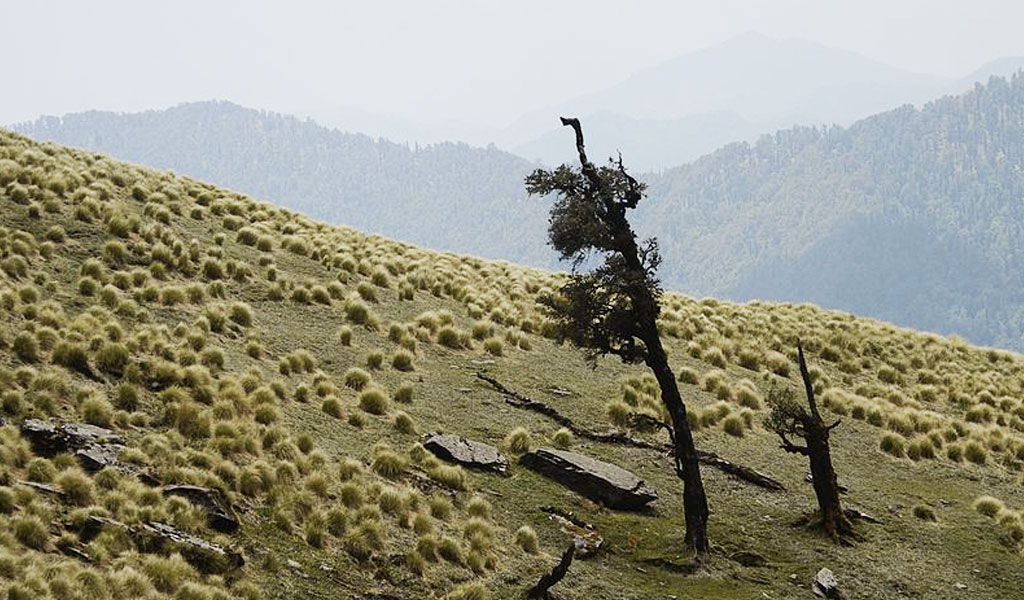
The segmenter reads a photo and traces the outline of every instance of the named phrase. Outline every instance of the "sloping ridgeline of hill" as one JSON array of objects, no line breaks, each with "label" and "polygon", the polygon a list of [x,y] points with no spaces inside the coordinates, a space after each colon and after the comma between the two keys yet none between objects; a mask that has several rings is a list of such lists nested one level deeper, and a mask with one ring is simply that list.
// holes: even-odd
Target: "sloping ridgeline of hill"
[{"label": "sloping ridgeline of hill", "polygon": [[[1024,79],[1017,75],[1008,81],[996,78],[964,95],[937,100],[918,110],[908,106],[865,119],[848,128],[796,128],[765,137],[755,144],[734,144],[688,165],[657,175],[645,175],[650,195],[637,216],[638,231],[659,236],[665,258],[663,280],[669,289],[743,300],[755,298],[813,302],[944,334],[958,333],[975,342],[1024,349],[1022,193],[1024,134]],[[132,115],[92,112],[20,125],[25,133],[216,181],[321,218],[436,247],[552,267],[552,255],[544,246],[545,203],[523,198],[522,178],[532,165],[507,153],[447,143],[416,150],[226,103],[203,103]],[[572,158],[571,132],[566,132],[566,161]]]},{"label": "sloping ridgeline of hill", "polygon": [[522,181],[534,167],[522,158],[494,148],[476,148],[460,143],[444,143],[413,148],[381,139],[331,129],[289,116],[246,108],[227,102],[196,102],[161,110],[129,114],[91,111],[58,118],[47,117],[16,128],[34,137],[86,148],[161,169],[169,169],[271,200],[315,218],[437,248],[454,250],[495,258],[513,258],[534,265],[553,265],[554,255],[543,246],[544,209],[522,210],[527,201]]},{"label": "sloping ridgeline of hill", "polygon": [[[475,376],[482,370],[510,389],[546,403],[589,431],[621,429],[652,444],[667,444],[664,431],[632,429],[636,413],[664,420],[653,379],[641,369],[602,359],[592,371],[579,352],[549,341],[536,296],[559,286],[560,276],[515,265],[423,249],[325,224],[218,187],[0,131],[0,476],[0,594],[9,599],[123,599],[516,598],[555,563],[570,539],[541,507],[571,512],[605,538],[604,550],[575,562],[557,592],[563,599],[804,599],[819,567],[834,569],[847,598],[1009,598],[1019,591],[1024,499],[1020,484],[1024,444],[1024,358],[807,305],[719,302],[666,294],[659,327],[688,401],[698,447],[776,477],[787,490],[769,491],[705,466],[715,552],[698,572],[682,553],[680,486],[665,452],[572,436],[546,415],[524,410]],[[792,359],[796,335],[805,341],[825,416],[844,420],[831,439],[846,499],[883,520],[859,526],[864,539],[852,547],[837,546],[794,524],[814,503],[803,459],[782,453],[764,428],[764,396],[771,385],[800,389]],[[509,478],[460,468],[425,452],[420,434],[441,431],[496,445],[512,458],[529,448],[554,444],[619,465],[641,476],[659,495],[648,511],[632,512],[606,509],[513,462]],[[23,427],[29,419],[93,423],[123,438],[124,448],[105,446],[110,467],[31,443]],[[214,529],[200,502],[165,493],[176,483],[217,489],[238,514],[238,531]],[[243,566],[181,542],[155,543],[158,522],[242,553]]]},{"label": "sloping ridgeline of hill", "polygon": [[795,128],[764,137],[754,145],[736,144],[651,180],[651,201],[642,216],[646,231],[660,237],[665,255],[665,280],[690,292],[742,299],[755,298],[808,301],[942,333],[956,332],[981,342],[1020,349],[1024,338],[1024,94],[1024,76],[1017,75],[1008,80],[996,78],[964,95],[940,99],[918,109],[908,106],[867,118],[848,128]]}]

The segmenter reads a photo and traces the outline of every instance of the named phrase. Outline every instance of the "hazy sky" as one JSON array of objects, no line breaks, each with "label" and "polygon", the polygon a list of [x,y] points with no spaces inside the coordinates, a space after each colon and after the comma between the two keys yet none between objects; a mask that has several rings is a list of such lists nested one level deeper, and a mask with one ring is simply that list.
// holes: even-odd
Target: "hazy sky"
[{"label": "hazy sky", "polygon": [[789,0],[689,2],[676,1],[432,0],[344,2],[175,0],[171,2],[0,0],[5,59],[0,76],[0,124],[87,109],[136,110],[204,99],[226,99],[253,107],[295,112],[345,106],[424,121],[459,119],[500,127],[521,114],[616,82],[638,69],[752,30],[775,37],[800,37],[857,52],[892,65],[921,72],[959,76],[996,57],[1024,54],[1024,3],[1019,0]]}]

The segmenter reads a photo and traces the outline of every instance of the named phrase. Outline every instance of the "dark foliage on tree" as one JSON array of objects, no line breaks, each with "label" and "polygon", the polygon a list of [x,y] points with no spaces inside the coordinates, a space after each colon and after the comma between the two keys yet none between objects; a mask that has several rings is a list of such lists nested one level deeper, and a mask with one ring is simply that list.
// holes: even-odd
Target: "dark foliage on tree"
[{"label": "dark foliage on tree", "polygon": [[[812,381],[806,364],[802,345],[797,341],[799,367],[806,394],[809,410],[797,401],[794,392],[789,388],[776,387],[771,389],[767,400],[772,410],[766,422],[766,427],[780,436],[782,449],[788,452],[807,456],[810,464],[812,482],[817,499],[821,526],[831,538],[838,541],[855,535],[852,525],[841,506],[840,491],[836,474],[832,464],[829,438],[831,430],[840,425],[840,419],[827,426],[818,409]],[[789,436],[801,437],[805,442],[803,446],[792,443]]]},{"label": "dark foliage on tree", "polygon": [[708,550],[707,528],[708,508],[696,452],[683,401],[656,326],[661,288],[656,274],[660,259],[656,240],[650,239],[639,245],[626,215],[643,198],[645,186],[627,173],[620,157],[599,168],[587,159],[581,125],[577,119],[562,118],[562,124],[574,128],[580,167],[561,166],[553,171],[538,169],[526,178],[526,187],[531,195],[556,195],[549,221],[549,243],[563,259],[572,263],[574,272],[558,294],[541,299],[557,326],[560,338],[588,351],[591,361],[602,355],[613,355],[628,363],[645,363],[653,372],[661,389],[661,396],[670,417],[676,472],[682,480],[687,544],[700,555]]}]

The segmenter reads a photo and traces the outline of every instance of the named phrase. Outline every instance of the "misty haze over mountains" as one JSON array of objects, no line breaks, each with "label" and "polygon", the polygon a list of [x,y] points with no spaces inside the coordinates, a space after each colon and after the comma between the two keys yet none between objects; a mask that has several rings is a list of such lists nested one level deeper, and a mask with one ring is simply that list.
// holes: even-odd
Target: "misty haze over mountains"
[{"label": "misty haze over mountains", "polygon": [[[623,84],[553,107],[550,113],[523,116],[518,125],[523,132],[566,110],[583,116],[590,156],[597,158],[619,149],[634,172],[677,164],[682,166],[644,175],[651,199],[637,213],[637,231],[660,238],[665,259],[661,274],[667,287],[694,295],[810,301],[937,332],[962,334],[974,341],[1020,349],[1024,323],[1024,230],[1024,207],[1024,81],[996,79],[961,96],[940,99],[919,108],[896,106],[971,88],[976,79],[1014,71],[1023,60],[1004,58],[958,80],[908,73],[852,54],[805,42],[749,35],[639,73]],[[434,247],[554,268],[559,267],[545,243],[546,204],[526,197],[522,180],[537,164],[506,151],[452,142],[415,147],[329,129],[310,121],[209,101],[131,115],[91,112],[21,124],[17,129],[31,136],[82,147],[223,184],[319,218]],[[571,132],[556,127],[521,145],[550,164],[573,159]],[[843,127],[789,128],[751,143],[726,143],[756,138],[764,123],[801,119],[842,122],[886,108],[893,109]],[[765,65],[762,78],[743,78],[737,66],[755,57]],[[695,156],[722,148],[697,160],[657,164],[674,153]],[[632,113],[627,118],[607,109],[610,105]]]},{"label": "misty haze over mountains", "polygon": [[352,109],[319,108],[302,112],[323,124],[396,141],[428,143],[455,140],[481,146],[491,143],[531,160],[557,165],[570,156],[554,115],[573,114],[587,121],[591,148],[595,156],[611,155],[620,150],[637,170],[665,169],[687,162],[732,141],[753,141],[758,135],[796,125],[851,124],[854,120],[907,103],[920,104],[943,95],[961,93],[994,75],[1006,76],[1024,67],[1024,57],[999,58],[958,79],[911,72],[847,51],[800,39],[776,39],[752,31],[703,50],[689,53],[642,70],[616,84],[526,114],[501,130],[464,123],[423,124]]}]

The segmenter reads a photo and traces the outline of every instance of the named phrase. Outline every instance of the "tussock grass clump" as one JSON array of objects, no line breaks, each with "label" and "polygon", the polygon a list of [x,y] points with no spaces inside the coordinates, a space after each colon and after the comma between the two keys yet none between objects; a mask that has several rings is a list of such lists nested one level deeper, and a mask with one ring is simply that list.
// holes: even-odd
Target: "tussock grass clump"
[{"label": "tussock grass clump", "polygon": [[336,418],[342,418],[344,415],[342,405],[338,398],[330,396],[323,400],[321,407],[324,413]]},{"label": "tussock grass clump", "polygon": [[530,451],[533,446],[533,442],[532,437],[528,430],[523,427],[515,427],[504,439],[504,445],[508,450],[514,454],[524,454]]},{"label": "tussock grass clump", "polygon": [[90,396],[81,403],[79,410],[83,420],[87,423],[103,427],[109,427],[113,419],[113,406],[104,398],[97,396]]},{"label": "tussock grass clump", "polygon": [[366,366],[372,370],[379,370],[382,368],[384,361],[384,353],[379,351],[374,351],[367,354],[366,359]]},{"label": "tussock grass clump", "polygon": [[401,384],[394,393],[394,401],[404,404],[408,404],[412,402],[414,397],[414,389],[413,385],[405,383],[407,384]]},{"label": "tussock grass clump", "polygon": [[[474,582],[464,583],[459,585],[445,596],[445,600],[489,600],[491,596],[487,590],[482,584]],[[462,562],[453,560],[445,556],[446,559],[452,562]]]},{"label": "tussock grass clump", "polygon": [[436,339],[437,343],[451,349],[462,349],[468,347],[469,343],[470,335],[460,331],[450,326],[440,327],[437,333]]},{"label": "tussock grass clump", "polygon": [[391,364],[393,368],[400,371],[407,372],[415,370],[414,360],[413,356],[410,352],[403,350],[398,350],[393,354]]},{"label": "tussock grass clump", "polygon": [[718,368],[723,369],[727,366],[727,360],[723,351],[718,346],[713,346],[704,351],[701,358],[706,362]]},{"label": "tussock grass clump", "polygon": [[566,428],[561,428],[552,435],[552,445],[560,449],[569,449],[572,445],[574,441],[574,436],[570,430]]},{"label": "tussock grass clump", "polygon": [[466,505],[466,511],[470,516],[488,520],[491,516],[492,510],[492,506],[487,500],[480,496],[473,496]]},{"label": "tussock grass clump", "polygon": [[932,440],[926,436],[918,436],[907,445],[906,453],[909,458],[916,461],[926,459],[931,459],[935,458],[935,449]]},{"label": "tussock grass clump", "polygon": [[760,369],[762,359],[760,352],[750,349],[741,349],[737,355],[737,361],[740,366],[749,370],[756,371]]},{"label": "tussock grass clump", "polygon": [[370,374],[364,370],[356,367],[354,367],[347,370],[344,374],[343,379],[345,386],[357,391],[361,391],[370,383],[372,379]]},{"label": "tussock grass clump", "polygon": [[880,440],[880,449],[886,453],[896,457],[903,457],[906,449],[906,443],[904,438],[898,435],[891,433],[885,433]]},{"label": "tussock grass clump", "polygon": [[464,561],[464,556],[462,547],[457,540],[448,536],[444,536],[438,541],[437,553],[440,557],[451,563],[461,565]]},{"label": "tussock grass clump", "polygon": [[51,358],[53,362],[70,370],[76,371],[85,374],[91,374],[92,372],[89,362],[88,352],[81,344],[65,341],[57,344],[52,353]]},{"label": "tussock grass clump", "polygon": [[388,449],[381,449],[374,453],[373,461],[371,463],[371,470],[379,475],[388,479],[397,479],[403,474],[408,466],[408,459],[395,451]]},{"label": "tussock grass clump", "polygon": [[788,357],[779,352],[773,351],[767,354],[765,358],[765,366],[770,372],[781,377],[789,377],[792,364]]},{"label": "tussock grass clump", "polygon": [[361,325],[369,329],[374,330],[379,327],[378,322],[367,304],[358,297],[351,297],[346,299],[343,306],[343,310],[347,320],[355,324]]},{"label": "tussock grass clump", "polygon": [[741,416],[733,414],[725,418],[722,422],[722,428],[726,433],[735,437],[743,437],[746,430],[746,424]]},{"label": "tussock grass clump", "polygon": [[500,338],[492,337],[486,339],[483,344],[483,347],[486,352],[494,356],[502,356],[504,344]]},{"label": "tussock grass clump", "polygon": [[682,367],[678,371],[677,378],[679,382],[691,385],[697,385],[700,380],[698,372],[692,368]]},{"label": "tussock grass clump", "polygon": [[387,413],[390,408],[390,403],[386,393],[380,388],[373,387],[363,390],[359,395],[359,405],[360,409],[370,414],[377,415],[383,415]]},{"label": "tussock grass clump", "polygon": [[167,557],[156,555],[146,555],[142,563],[142,571],[159,591],[167,593],[172,593],[176,591],[186,582],[198,579],[198,575],[192,567],[177,553]]},{"label": "tussock grass clump", "polygon": [[965,459],[970,462],[975,464],[982,465],[986,464],[988,457],[988,452],[982,444],[975,440],[968,440],[963,447],[963,454]]},{"label": "tussock grass clump", "polygon": [[344,346],[351,346],[352,340],[352,331],[351,327],[347,326],[343,326],[338,330],[338,335],[339,343]]},{"label": "tussock grass clump", "polygon": [[243,327],[250,327],[253,323],[253,316],[251,308],[246,304],[241,302],[237,302],[232,304],[229,308],[228,316],[230,320]]},{"label": "tussock grass clump", "polygon": [[[464,470],[460,467],[456,465],[437,464],[433,467],[428,469],[427,473],[430,478],[445,486],[455,490],[466,490],[466,478]],[[440,518],[435,513],[435,517]]]},{"label": "tussock grass clump", "polygon": [[11,531],[14,535],[15,539],[23,545],[31,549],[40,551],[45,550],[50,538],[47,526],[38,516],[32,515],[21,515],[13,519],[10,523]]},{"label": "tussock grass clump", "polygon": [[94,498],[94,488],[92,480],[85,474],[77,469],[69,469],[59,474],[56,479],[56,483],[70,503],[80,506],[86,506],[92,503]]},{"label": "tussock grass clump", "polygon": [[927,521],[934,522],[938,520],[935,510],[930,506],[922,504],[917,504],[912,509],[912,513],[916,518]]},{"label": "tussock grass clump", "polygon": [[12,348],[17,358],[23,362],[30,363],[34,363],[40,361],[40,353],[38,341],[35,336],[28,332],[22,332],[16,335],[12,343]]},{"label": "tussock grass clump", "polygon": [[627,429],[631,423],[632,411],[630,405],[621,400],[616,400],[608,403],[606,406],[606,413],[609,421],[616,427],[623,429]]},{"label": "tussock grass clump", "polygon": [[411,417],[406,413],[402,411],[395,412],[392,422],[396,430],[404,434],[413,435],[417,433],[416,427]]},{"label": "tussock grass clump", "polygon": [[993,518],[1006,508],[1004,504],[1001,500],[991,496],[981,496],[975,500],[972,506],[976,511],[985,516]]},{"label": "tussock grass clump", "polygon": [[538,537],[535,531],[530,526],[521,526],[515,533],[515,543],[525,552],[529,554],[538,554],[540,550],[539,546]]}]

